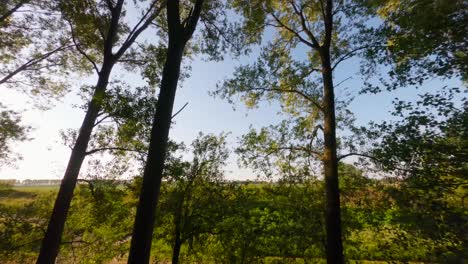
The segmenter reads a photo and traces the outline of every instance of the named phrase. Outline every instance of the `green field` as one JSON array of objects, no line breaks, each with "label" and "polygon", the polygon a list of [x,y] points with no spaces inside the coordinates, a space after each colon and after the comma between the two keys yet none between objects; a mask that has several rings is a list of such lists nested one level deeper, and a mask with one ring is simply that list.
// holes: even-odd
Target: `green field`
[{"label": "green field", "polygon": [[16,190],[22,192],[28,192],[39,193],[52,191],[56,191],[59,189],[59,185],[40,185],[36,186],[15,186],[11,188],[14,190]]},{"label": "green field", "polygon": [[[323,203],[321,181],[308,184],[288,185],[265,183],[206,185],[202,182],[192,191],[190,205],[192,209],[184,217],[192,223],[184,233],[191,238],[183,243],[180,255],[183,263],[324,263],[322,240],[325,234],[321,224]],[[462,237],[461,229],[464,212],[455,207],[448,207],[444,214],[451,216],[452,226],[435,226],[433,222],[435,213],[427,214],[421,211],[406,211],[390,194],[396,190],[387,191],[386,183],[373,180],[361,180],[343,185],[343,224],[345,235],[345,254],[350,263],[374,264],[393,263],[460,263],[464,244],[457,238]],[[71,258],[77,263],[125,263],[125,253],[129,244],[128,235],[132,228],[136,198],[134,186],[97,180],[92,187],[87,184],[78,184],[68,216],[58,263],[70,263]],[[0,188],[0,235],[5,242],[0,242],[0,263],[33,263],[49,216],[58,186],[49,186],[20,186]],[[154,260],[167,263],[171,260],[174,217],[177,211],[174,203],[180,193],[177,185],[165,183],[161,194],[158,219],[154,234],[152,251]],[[436,232],[443,232],[447,236],[441,240],[435,237]]]}]

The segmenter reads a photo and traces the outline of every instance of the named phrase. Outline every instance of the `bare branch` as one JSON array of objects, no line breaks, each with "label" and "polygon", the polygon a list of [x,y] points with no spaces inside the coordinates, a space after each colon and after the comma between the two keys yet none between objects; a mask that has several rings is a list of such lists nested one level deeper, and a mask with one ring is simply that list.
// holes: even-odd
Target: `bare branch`
[{"label": "bare branch", "polygon": [[353,78],[351,75],[350,77],[348,77],[338,83],[339,84],[334,85],[335,88],[342,84],[348,80],[349,80]]},{"label": "bare branch", "polygon": [[193,13],[193,5],[190,9],[190,11],[189,11],[187,16],[181,23],[181,24],[183,27],[187,27],[188,23],[189,20]]},{"label": "bare branch", "polygon": [[89,151],[86,152],[85,155],[90,155],[94,154],[98,152],[107,151],[124,151],[135,152],[141,154],[146,154],[146,152],[139,150],[126,148],[120,147],[102,147],[104,148],[99,148],[93,149]]},{"label": "bare branch", "polygon": [[356,52],[360,51],[361,50],[373,47],[385,47],[382,45],[364,45],[366,46],[362,46],[352,49],[354,50],[351,50],[339,58],[335,61],[332,67],[332,71],[333,70],[342,62],[354,56]]},{"label": "bare branch", "polygon": [[378,161],[378,159],[372,156],[366,154],[360,153],[350,152],[352,153],[345,154],[337,157],[338,162],[339,161],[345,158],[352,156],[358,156],[367,158],[371,159],[375,161]]},{"label": "bare branch", "polygon": [[314,139],[318,138],[317,137],[317,134],[319,129],[323,131],[323,128],[321,124],[320,124],[316,126],[315,126],[312,132],[312,136],[310,141],[309,144],[309,149],[312,149]]},{"label": "bare branch", "polygon": [[110,115],[107,115],[98,120],[94,123],[94,127],[98,126],[100,124],[107,119],[111,117]]},{"label": "bare branch", "polygon": [[184,110],[184,109],[188,104],[188,102],[187,102],[171,117],[171,119],[175,118],[178,114]]},{"label": "bare branch", "polygon": [[319,0],[320,7],[323,18],[325,18],[326,15],[325,12],[323,0]]}]

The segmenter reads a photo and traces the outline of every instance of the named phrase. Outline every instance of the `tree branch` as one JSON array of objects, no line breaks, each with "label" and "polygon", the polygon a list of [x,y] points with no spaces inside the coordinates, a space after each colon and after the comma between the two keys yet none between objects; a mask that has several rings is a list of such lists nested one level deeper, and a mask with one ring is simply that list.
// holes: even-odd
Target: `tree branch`
[{"label": "tree branch", "polygon": [[[377,158],[370,155],[361,153],[351,152],[352,153],[345,154],[338,157],[337,160],[339,161],[347,157],[353,156],[357,156],[367,158],[372,160],[378,163],[382,163],[382,161]],[[414,172],[414,170],[402,168],[401,167],[393,166],[394,169],[397,170],[408,172]]]},{"label": "tree branch", "polygon": [[126,148],[120,147],[102,147],[104,148],[99,148],[93,149],[89,151],[86,152],[85,155],[90,155],[94,154],[98,152],[105,151],[124,151],[135,152],[141,154],[146,154],[146,152],[139,150]]},{"label": "tree branch", "polygon": [[2,23],[15,12],[22,6],[30,1],[31,0],[23,0],[19,2],[11,9],[9,11],[8,9],[6,13],[0,16],[0,23]]},{"label": "tree branch", "polygon": [[295,93],[299,95],[311,103],[321,111],[323,111],[323,107],[315,100],[303,92],[293,89],[287,89],[271,88],[267,88],[260,87],[256,88],[250,88],[249,90],[253,91],[257,90],[258,91],[270,92],[287,93]]},{"label": "tree branch", "polygon": [[28,61],[20,66],[15,70],[9,73],[4,77],[0,80],[0,84],[6,83],[7,82],[16,75],[22,71],[26,70],[30,67],[36,65],[41,62],[45,60],[57,52],[73,47],[73,45],[69,45],[65,46],[61,46],[42,55],[36,58],[33,58]]},{"label": "tree branch", "polygon": [[[120,48],[114,56],[117,61],[132,44],[136,39],[151,23],[160,13],[162,10],[164,6],[164,2],[155,10],[154,11],[157,1],[158,3],[158,0],[154,0],[151,5],[148,9],[147,11],[140,20],[131,31],[124,42]],[[151,15],[149,14],[152,13]]]},{"label": "tree branch", "polygon": [[197,24],[200,17],[201,12],[204,1],[205,0],[196,0],[195,4],[193,8],[193,12],[191,12],[191,14],[188,19],[186,27],[184,29],[186,41],[190,38],[195,30]]},{"label": "tree branch", "polygon": [[107,115],[103,117],[95,122],[93,126],[95,127],[97,126],[107,119],[111,117],[111,115]]},{"label": "tree branch", "polygon": [[[276,150],[279,151],[283,150],[296,151],[300,151],[305,152],[309,154],[315,155],[317,158],[322,159],[322,153],[313,150],[305,147],[291,146],[287,147],[279,147],[272,150]],[[274,151],[273,152],[274,154]]]},{"label": "tree branch", "polygon": [[294,0],[290,0],[290,2],[293,7],[294,11],[300,18],[302,27],[304,32],[305,32],[312,42],[314,46],[314,48],[318,49],[320,46],[319,42],[317,40],[307,25],[307,22],[303,12],[303,7],[299,10],[296,5],[295,6]]},{"label": "tree branch", "polygon": [[81,48],[76,39],[75,34],[72,23],[69,21],[67,21],[69,24],[71,32],[72,38],[72,40],[75,46],[79,53],[83,55],[92,65],[94,69],[99,76],[100,72],[100,71],[97,65],[93,59],[83,50]]},{"label": "tree branch", "polygon": [[358,51],[372,47],[380,47],[378,46],[384,47],[381,45],[368,45],[364,46],[358,47],[348,52],[342,56],[340,57],[333,63],[332,70],[334,70],[339,64],[345,60],[354,56],[354,52],[355,53]]},{"label": "tree branch", "polygon": [[344,79],[335,85],[334,86],[335,88],[342,84],[348,80],[352,79],[351,75],[350,77],[348,77]]},{"label": "tree branch", "polygon": [[350,152],[352,153],[348,153],[337,157],[338,162],[339,161],[345,158],[352,156],[358,156],[368,158],[376,161],[380,161],[378,159],[372,156],[366,154],[360,153]]},{"label": "tree branch", "polygon": [[299,33],[294,30],[283,23],[274,13],[270,13],[271,15],[279,25],[278,27],[282,27],[284,28],[293,34],[302,42],[308,46],[312,48],[316,48],[315,44],[312,43],[303,38]]},{"label": "tree branch", "polygon": [[111,13],[111,19],[104,45],[104,61],[106,61],[106,59],[113,59],[112,49],[114,44],[114,40],[118,33],[119,21],[122,11],[124,0],[118,0],[118,1],[114,7],[110,6],[109,6]]},{"label": "tree branch", "polygon": [[172,115],[171,119],[175,118],[181,111],[182,113],[182,109],[183,111],[184,109],[188,104],[188,102],[187,102],[173,115]]}]

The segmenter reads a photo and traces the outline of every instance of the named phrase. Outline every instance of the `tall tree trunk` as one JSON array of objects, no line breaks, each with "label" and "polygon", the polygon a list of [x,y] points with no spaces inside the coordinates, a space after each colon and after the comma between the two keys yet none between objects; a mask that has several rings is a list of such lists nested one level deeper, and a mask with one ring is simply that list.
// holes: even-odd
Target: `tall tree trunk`
[{"label": "tall tree trunk", "polygon": [[322,67],[323,89],[324,135],[324,156],[323,160],[324,164],[326,198],[326,231],[327,237],[326,252],[328,264],[340,264],[344,263],[341,226],[340,203],[340,198],[338,176],[338,165],[337,152],[336,131],[335,108],[334,90],[331,63],[330,61],[329,48],[324,48],[321,53]]},{"label": "tall tree trunk", "polygon": [[40,252],[37,261],[38,264],[53,264],[58,254],[61,241],[61,237],[69,209],[73,193],[82,164],[86,155],[86,151],[94,125],[100,109],[100,104],[99,102],[104,94],[107,87],[112,66],[104,66],[100,74],[93,97],[89,105],[74,146],[56,199],[45,236],[42,242]]},{"label": "tall tree trunk", "polygon": [[182,242],[180,236],[180,234],[178,233],[175,238],[175,241],[173,249],[172,261],[171,264],[177,264],[179,263],[179,259]]},{"label": "tall tree trunk", "polygon": [[169,39],[168,44],[167,55],[162,76],[160,92],[154,117],[147,160],[143,176],[143,181],[137,209],[129,254],[128,263],[135,264],[140,264],[149,263],[152,237],[155,218],[156,208],[158,201],[167,149],[168,137],[171,123],[173,107],[180,73],[180,68],[186,43],[192,36],[199,19],[204,0],[196,0],[189,16],[182,23],[180,16],[179,0],[171,0],[166,2],[167,11],[168,33]]},{"label": "tall tree trunk", "polygon": [[177,87],[185,42],[174,39],[170,37],[160,90],[153,124],[147,161],[143,176],[143,180],[134,226],[129,256],[128,263],[136,264],[149,263],[150,252],[156,207],[158,201],[167,148],[168,136],[170,127],[174,101]]},{"label": "tall tree trunk", "polygon": [[174,222],[175,228],[174,232],[175,236],[173,249],[172,260],[172,264],[178,264],[179,260],[179,257],[182,243],[181,236],[182,213],[182,205],[180,205],[180,206],[177,210]]},{"label": "tall tree trunk", "polygon": [[326,205],[325,215],[327,240],[326,241],[326,255],[328,264],[343,264],[344,260],[342,240],[340,202],[340,193],[339,188],[336,131],[335,100],[333,78],[333,70],[331,66],[330,48],[332,44],[333,28],[333,0],[327,0],[325,4],[324,13],[324,22],[325,30],[323,46],[318,49],[321,61],[322,71],[323,87],[324,139],[324,154],[323,158],[325,179]]}]

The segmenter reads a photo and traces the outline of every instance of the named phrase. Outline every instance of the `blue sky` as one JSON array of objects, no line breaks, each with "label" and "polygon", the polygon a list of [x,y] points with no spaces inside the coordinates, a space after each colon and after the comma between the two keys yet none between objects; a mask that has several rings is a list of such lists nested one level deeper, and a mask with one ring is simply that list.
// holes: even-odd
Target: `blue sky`
[{"label": "blue sky", "polygon": [[[234,111],[232,105],[222,99],[211,97],[208,92],[214,89],[217,83],[230,76],[235,66],[252,60],[247,58],[236,60],[229,58],[221,62],[207,62],[196,58],[192,63],[191,77],[184,81],[176,96],[175,111],[188,102],[188,106],[176,117],[176,123],[171,131],[170,136],[177,141],[183,141],[188,144],[195,138],[199,131],[218,134],[222,132],[231,132],[229,139],[230,147],[234,149],[238,137],[247,132],[250,126],[257,128],[275,123],[280,119],[277,115],[278,108],[275,104],[262,103],[258,109],[247,110],[239,101]],[[22,94],[16,92],[3,90],[1,98],[5,99],[7,105],[18,110],[27,110],[23,113],[25,123],[31,125],[34,129],[31,134],[32,140],[14,145],[14,150],[22,155],[24,159],[16,163],[17,168],[5,167],[0,169],[0,179],[14,178],[19,179],[60,179],[71,151],[60,142],[59,129],[78,128],[85,113],[70,106],[81,101],[72,92],[52,109],[47,111],[28,110],[30,99],[25,98]],[[372,120],[377,121],[384,120],[389,118],[388,112],[392,107],[391,101],[396,97],[407,99],[415,98],[416,94],[422,91],[411,88],[390,92],[385,92],[375,95],[365,95],[357,96],[350,106],[360,124],[365,124]],[[354,77],[342,84],[340,89],[347,87],[352,91],[357,92],[361,86],[361,82],[356,73],[358,66],[355,61],[349,61],[340,68],[335,76],[336,83],[348,77]],[[248,169],[239,169],[236,162],[236,156],[230,158],[227,174],[229,178],[242,179],[254,177]],[[454,81],[447,81],[433,80],[426,85],[424,90],[433,89],[444,85],[458,83]],[[139,82],[135,75],[129,81]]]},{"label": "blue sky", "polygon": [[[239,102],[236,106],[236,110],[227,102],[219,98],[214,98],[207,94],[214,89],[217,83],[230,76],[237,65],[248,63],[254,61],[257,51],[247,56],[236,59],[228,57],[222,62],[208,62],[196,57],[191,63],[191,69],[190,78],[184,81],[177,93],[174,112],[188,102],[188,106],[176,117],[176,122],[170,133],[170,137],[177,141],[183,141],[189,144],[200,131],[218,134],[222,132],[230,132],[229,141],[231,149],[236,146],[237,138],[248,131],[250,126],[257,128],[278,122],[279,118],[277,113],[279,109],[277,105],[263,102],[258,109],[248,110]],[[71,105],[80,103],[79,98],[72,92],[66,96],[49,111],[39,111],[30,107],[31,99],[18,92],[2,89],[1,94],[2,102],[13,109],[23,111],[24,123],[30,125],[34,128],[30,135],[32,140],[16,144],[12,149],[23,156],[23,160],[16,162],[16,167],[0,167],[0,179],[61,179],[71,151],[62,144],[59,135],[60,129],[76,128],[80,126],[84,113]],[[357,96],[349,107],[354,113],[359,123],[363,125],[372,120],[377,121],[390,119],[388,112],[392,106],[391,102],[396,97],[412,100],[422,91],[410,87],[392,92]],[[357,60],[353,59],[341,65],[335,73],[335,83],[351,78],[339,86],[338,97],[344,88],[356,96],[363,83],[358,75],[359,66]],[[229,163],[227,177],[233,179],[254,178],[250,170],[237,168],[236,156],[232,156]],[[436,79],[424,84],[424,90],[429,90],[448,85],[459,85],[459,82],[452,80],[444,81]],[[132,84],[142,83],[139,77],[133,74],[126,77],[127,81]],[[88,83],[93,84],[94,77],[73,80],[76,84]],[[125,74],[117,70],[113,76],[119,76]],[[299,53],[294,56],[303,56]],[[145,38],[151,34],[145,34]]]}]

